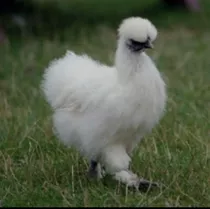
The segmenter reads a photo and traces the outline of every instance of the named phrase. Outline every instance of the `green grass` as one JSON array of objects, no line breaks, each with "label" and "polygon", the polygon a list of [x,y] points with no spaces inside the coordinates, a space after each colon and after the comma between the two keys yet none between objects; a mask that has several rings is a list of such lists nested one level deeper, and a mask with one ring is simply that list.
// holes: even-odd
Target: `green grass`
[{"label": "green grass", "polygon": [[[117,13],[110,5],[112,1],[103,1],[99,4],[97,0],[81,1],[58,1],[57,9],[52,7],[52,3],[41,1],[36,10],[25,14],[30,24],[24,29],[18,29],[11,23],[5,25],[9,33],[9,41],[0,47],[0,190],[0,198],[2,206],[136,206],[210,206],[210,200],[210,69],[210,43],[210,32],[208,20],[210,16],[210,4],[208,0],[202,0],[203,11],[200,15],[179,10],[173,11],[165,10],[156,6],[153,13],[147,10],[156,0],[144,1],[134,0],[129,3],[119,4],[119,0],[115,2]],[[90,181],[86,179],[87,163],[75,150],[65,148],[54,136],[51,129],[51,112],[40,92],[39,87],[43,70],[53,58],[63,55],[67,49],[87,53],[93,57],[108,64],[113,63],[116,40],[116,26],[123,17],[143,14],[151,19],[157,26],[159,33],[155,46],[155,50],[148,52],[155,61],[167,84],[168,98],[167,110],[165,116],[151,134],[146,137],[135,151],[132,161],[133,171],[146,178],[166,184],[166,189],[153,191],[146,194],[132,191],[107,178],[100,182]],[[48,5],[53,12],[47,13]],[[6,22],[8,17],[4,17]]]}]

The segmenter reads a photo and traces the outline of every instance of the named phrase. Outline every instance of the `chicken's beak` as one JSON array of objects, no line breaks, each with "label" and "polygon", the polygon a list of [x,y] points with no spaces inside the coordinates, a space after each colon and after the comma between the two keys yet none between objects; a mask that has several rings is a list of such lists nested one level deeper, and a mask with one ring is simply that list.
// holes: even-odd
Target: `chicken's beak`
[{"label": "chicken's beak", "polygon": [[150,48],[150,49],[154,48],[153,44],[149,41],[148,40],[145,44],[145,48]]}]

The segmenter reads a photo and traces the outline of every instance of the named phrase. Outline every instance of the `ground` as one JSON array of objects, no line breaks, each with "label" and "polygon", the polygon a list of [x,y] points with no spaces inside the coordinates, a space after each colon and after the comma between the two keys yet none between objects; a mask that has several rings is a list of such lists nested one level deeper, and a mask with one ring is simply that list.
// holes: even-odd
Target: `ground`
[{"label": "ground", "polygon": [[[210,2],[206,0],[201,1],[202,13],[192,13],[182,10],[169,10],[165,8],[159,8],[157,0],[144,1],[134,0],[130,1],[110,0],[104,1],[90,0],[66,1],[47,1],[39,0],[35,10],[29,8],[25,14],[28,25],[24,28],[18,28],[11,23],[8,16],[3,16],[3,22],[8,32],[8,41],[0,46],[0,190],[0,200],[2,206],[119,206],[210,206],[210,69],[210,43],[210,34],[208,17],[210,19]],[[88,181],[86,174],[88,167],[87,161],[80,156],[75,150],[67,148],[60,144],[52,132],[51,111],[48,105],[44,100],[39,87],[43,71],[48,64],[50,60],[64,54],[68,48],[79,53],[87,53],[96,59],[112,65],[116,46],[116,27],[123,17],[137,15],[150,18],[155,24],[159,31],[154,50],[148,51],[162,73],[167,84],[168,98],[167,109],[163,118],[158,126],[148,135],[144,139],[136,150],[132,159],[132,167],[140,176],[162,183],[167,187],[163,190],[156,190],[145,193],[132,191],[116,182],[111,181],[109,177],[100,182]]]}]

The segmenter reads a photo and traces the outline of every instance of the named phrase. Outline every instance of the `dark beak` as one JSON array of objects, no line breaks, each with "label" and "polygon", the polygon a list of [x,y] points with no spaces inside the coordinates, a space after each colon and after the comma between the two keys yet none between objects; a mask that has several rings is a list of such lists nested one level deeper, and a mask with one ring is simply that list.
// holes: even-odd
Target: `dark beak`
[{"label": "dark beak", "polygon": [[144,47],[150,49],[154,48],[152,43],[149,41],[146,42]]}]

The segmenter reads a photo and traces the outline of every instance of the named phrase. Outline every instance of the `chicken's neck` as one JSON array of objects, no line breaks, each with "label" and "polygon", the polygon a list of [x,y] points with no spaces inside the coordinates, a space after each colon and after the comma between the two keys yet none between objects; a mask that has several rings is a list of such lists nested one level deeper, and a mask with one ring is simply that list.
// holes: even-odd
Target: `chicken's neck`
[{"label": "chicken's neck", "polygon": [[141,71],[142,70],[141,66],[143,63],[143,57],[142,53],[134,53],[130,51],[124,43],[121,43],[119,40],[117,51],[116,49],[115,65],[118,72],[118,74],[120,82],[125,83],[129,82],[136,73]]}]

